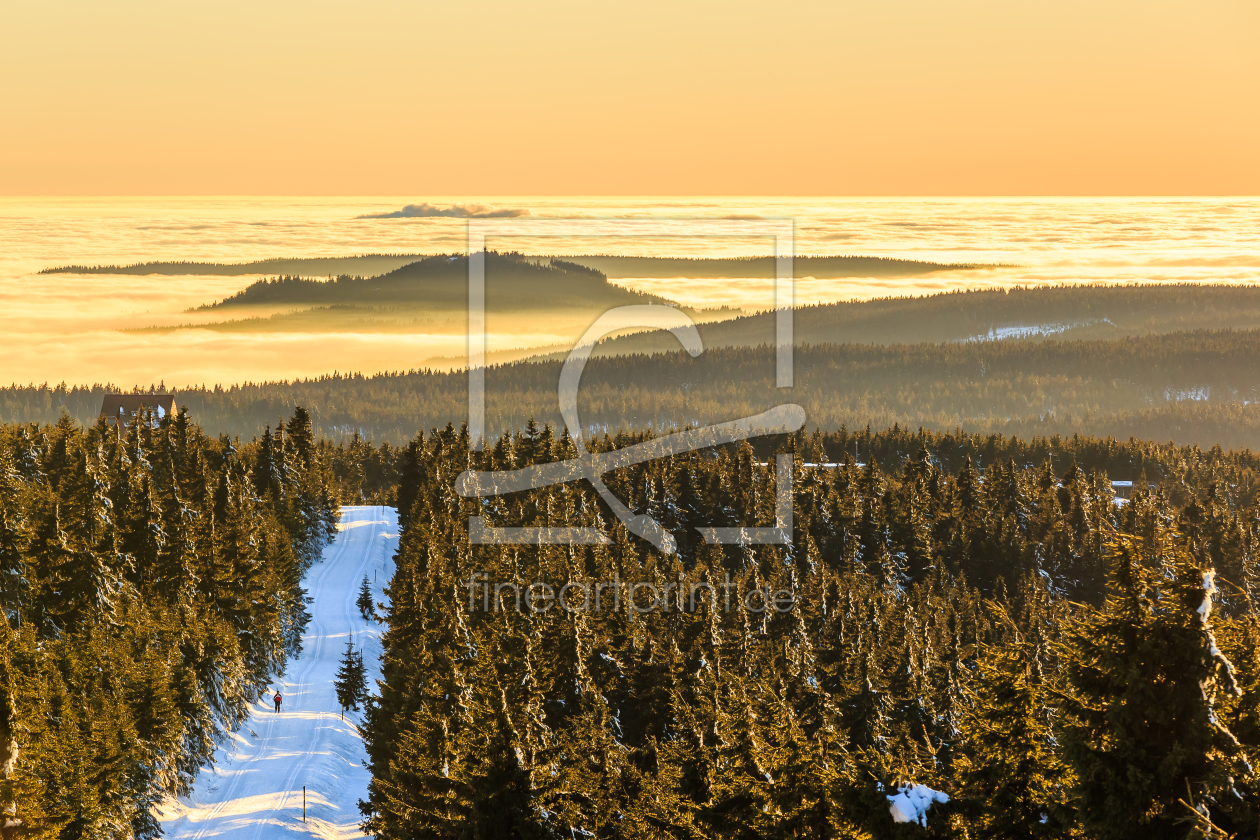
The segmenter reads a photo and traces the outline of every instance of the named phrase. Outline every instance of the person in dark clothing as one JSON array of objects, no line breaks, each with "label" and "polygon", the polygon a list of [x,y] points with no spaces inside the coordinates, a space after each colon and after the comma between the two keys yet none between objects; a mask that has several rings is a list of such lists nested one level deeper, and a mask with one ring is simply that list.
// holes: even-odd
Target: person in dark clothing
[{"label": "person in dark clothing", "polygon": [[282,696],[278,690],[274,696],[275,712],[279,713],[282,703]]}]

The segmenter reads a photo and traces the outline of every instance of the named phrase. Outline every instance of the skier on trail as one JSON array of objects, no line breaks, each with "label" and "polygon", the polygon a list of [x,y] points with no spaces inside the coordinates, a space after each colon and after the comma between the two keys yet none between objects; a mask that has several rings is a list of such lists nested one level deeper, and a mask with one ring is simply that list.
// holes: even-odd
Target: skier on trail
[{"label": "skier on trail", "polygon": [[274,696],[275,712],[278,713],[281,707],[282,703],[282,696],[278,690]]}]

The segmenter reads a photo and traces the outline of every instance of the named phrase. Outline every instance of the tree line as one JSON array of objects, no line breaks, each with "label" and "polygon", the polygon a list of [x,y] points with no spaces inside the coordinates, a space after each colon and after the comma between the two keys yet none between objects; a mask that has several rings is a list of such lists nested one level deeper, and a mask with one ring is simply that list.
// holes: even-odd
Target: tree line
[{"label": "tree line", "polygon": [[[304,276],[330,276],[354,274],[373,278],[399,267],[428,259],[452,260],[464,254],[367,254],[357,256],[322,258],[283,258],[231,264],[188,261],[155,261],[126,265],[69,265],[42,269],[39,274],[59,273],[139,275],[211,275],[292,274]],[[530,255],[527,259],[534,262],[565,261],[615,277],[630,278],[652,277],[771,278],[775,275],[775,257],[697,258],[641,257],[609,255],[573,255],[558,257]],[[995,264],[944,264],[914,260],[842,255],[794,257],[798,277],[868,277],[874,275],[910,275],[950,269],[992,268]]]},{"label": "tree line", "polygon": [[[204,310],[263,304],[313,304],[407,302],[441,308],[466,309],[468,301],[469,256],[461,254],[428,256],[378,276],[340,275],[324,280],[290,275],[260,280],[221,301],[198,308]],[[637,303],[668,304],[667,300],[608,283],[605,273],[565,260],[489,250],[483,255],[487,307],[495,311],[535,310],[557,306],[612,306]]]},{"label": "tree line", "polygon": [[312,433],[309,415],[301,407],[274,431],[248,443],[205,436],[184,411],[159,421],[145,412],[124,428],[102,418],[86,429],[64,417],[52,426],[10,424],[0,427],[0,813],[0,837],[67,839],[154,838],[162,833],[151,808],[168,796],[185,795],[226,735],[244,722],[252,705],[301,650],[301,636],[309,620],[301,577],[333,537],[338,514],[335,484]]},{"label": "tree line", "polygon": [[[1009,340],[1099,340],[1204,329],[1254,329],[1260,326],[1260,286],[1245,284],[1152,283],[1115,285],[1109,284],[1045,285],[999,289],[971,289],[916,296],[889,297],[796,307],[793,332],[796,343],[814,345],[839,343],[880,345]],[[705,349],[775,343],[775,313],[763,312],[698,325]],[[676,351],[676,339],[659,331],[616,338],[601,346],[602,353],[624,355]]]},{"label": "tree line", "polygon": [[[1257,617],[1258,466],[1250,454],[1078,437],[1025,443],[1007,438],[905,431],[800,434],[681,455],[619,470],[604,481],[633,512],[653,517],[677,537],[677,553],[665,554],[626,532],[590,488],[575,483],[480,500],[460,497],[455,479],[467,469],[510,469],[576,456],[568,433],[531,423],[474,452],[466,431],[450,425],[414,440],[404,453],[397,495],[403,529],[390,596],[379,692],[367,703],[365,732],[372,775],[364,828],[378,838],[566,837],[785,838],[1161,838],[1252,837],[1260,827],[1256,766],[1260,750],[1260,629]],[[794,537],[790,546],[711,545],[696,527],[770,525],[775,519],[773,453],[794,459]],[[608,539],[597,545],[470,545],[468,517],[481,515],[493,526],[586,526]],[[697,600],[645,601],[642,589],[623,592],[619,606],[592,608],[576,594],[609,580],[701,594]],[[593,452],[640,442],[651,434],[639,431],[585,440]],[[535,585],[571,596],[517,599],[510,584]],[[1139,485],[1118,504],[1109,478],[1117,472]],[[758,592],[792,593],[788,609],[768,603]]]},{"label": "tree line", "polygon": [[[805,407],[809,426],[824,429],[903,426],[1032,437],[1076,434],[1260,449],[1260,347],[1254,332],[1225,330],[1175,333],[1104,341],[1011,341],[933,345],[820,345],[795,348],[795,387],[789,392],[776,388],[772,347],[716,348],[692,360],[685,352],[590,359],[579,392],[579,410],[588,432],[609,429],[662,429],[728,420],[762,411],[781,402],[794,401]],[[404,447],[420,430],[461,422],[467,414],[467,376],[463,372],[417,371],[381,375],[335,374],[308,380],[183,389],[175,397],[208,430],[251,438],[301,404],[309,410],[316,436],[336,440],[354,437]],[[486,420],[493,433],[522,428],[530,418],[559,425],[557,388],[561,359],[491,366],[486,373]],[[11,422],[56,422],[62,412],[86,424],[93,423],[109,385],[0,388],[0,420]]]}]

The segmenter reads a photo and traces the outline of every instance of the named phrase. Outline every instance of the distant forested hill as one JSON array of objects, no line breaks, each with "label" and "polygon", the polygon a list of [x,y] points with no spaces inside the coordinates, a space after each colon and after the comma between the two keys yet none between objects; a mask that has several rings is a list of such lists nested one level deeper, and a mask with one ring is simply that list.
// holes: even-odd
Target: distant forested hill
[{"label": "distant forested hill", "polygon": [[356,256],[331,258],[280,258],[233,264],[186,261],[148,262],[122,266],[118,265],[85,266],[73,265],[44,269],[41,274],[69,273],[127,275],[190,275],[235,276],[258,274],[297,275],[327,277],[344,274],[371,275],[382,274],[424,258],[427,255],[406,255],[372,254]]},{"label": "distant forested hill", "polygon": [[[235,264],[192,262],[149,262],[130,265],[80,266],[73,265],[46,269],[42,273],[76,273],[132,275],[213,275],[230,276],[266,274],[327,277],[345,275],[369,277],[386,273],[414,262],[466,255],[396,255],[375,254],[338,258],[280,258]],[[531,260],[544,263],[557,259],[596,269],[610,278],[690,277],[695,278],[728,277],[732,278],[771,277],[775,275],[774,257],[762,257],[704,259],[586,255],[560,257],[534,256]],[[821,278],[917,275],[942,270],[975,268],[983,266],[968,264],[941,264],[921,261],[862,256],[802,256],[795,258],[795,276]]]},{"label": "distant forested hill", "polygon": [[[795,351],[795,388],[776,389],[772,348],[711,348],[694,360],[684,353],[591,359],[583,378],[579,406],[583,423],[598,428],[641,428],[719,421],[756,413],[786,401],[805,407],[809,426],[823,429],[906,426],[1032,436],[1075,433],[1260,450],[1260,331],[1193,331],[1110,340],[974,342],[882,346],[829,344],[800,346]],[[420,430],[461,422],[466,417],[466,375],[422,371],[375,376],[333,376],[300,382],[255,384],[177,392],[177,399],[207,431],[252,436],[299,404],[310,409],[316,432],[334,438],[359,433],[369,440],[404,443]],[[559,360],[494,366],[487,371],[487,419],[493,431],[522,428],[531,417],[558,425],[557,388]],[[101,387],[12,387],[0,390],[0,422],[51,421],[63,411],[84,422],[92,422],[107,388]]]},{"label": "distant forested hill", "polygon": [[[185,327],[222,332],[395,333],[466,334],[469,261],[465,256],[436,256],[423,258],[376,277],[341,275],[327,280],[285,275],[257,281],[223,301],[205,304],[197,309],[219,315],[222,320],[177,326],[147,327],[139,331],[172,332]],[[575,341],[600,314],[615,307],[630,305],[671,305],[667,299],[614,285],[599,271],[558,259],[545,262],[515,254],[488,253],[485,268],[486,314],[513,318],[495,321],[495,330],[536,334],[539,324],[557,341]],[[735,315],[737,311],[704,313],[707,318]],[[527,347],[513,353],[514,359],[531,353]]]},{"label": "distant forested hill", "polygon": [[[326,281],[292,277],[263,280],[218,303],[200,308],[227,308],[260,304],[334,304],[409,303],[429,308],[466,309],[468,297],[469,258],[462,256],[433,256],[414,262],[377,277],[341,276]],[[486,298],[488,305],[500,310],[534,309],[542,305],[564,307],[608,307],[631,304],[668,303],[665,299],[632,291],[610,284],[602,273],[573,263],[557,260],[541,262],[516,255],[491,252],[485,256]]]},{"label": "distant forested hill", "polygon": [[[804,344],[845,343],[900,344],[924,342],[985,341],[1018,338],[1100,339],[1198,329],[1260,329],[1260,285],[1136,284],[1123,286],[1105,285],[1048,286],[952,292],[916,297],[903,297],[799,307],[794,314],[795,341]],[[762,313],[702,325],[698,328],[707,348],[766,344],[774,342],[774,314]],[[665,352],[677,349],[675,338],[661,331],[619,338],[602,344],[596,352],[602,355]]]},{"label": "distant forested hill", "polygon": [[[1179,284],[1041,286],[1009,289],[986,289],[798,307],[795,313],[795,339],[800,344],[849,343],[895,344],[1016,339],[1104,339],[1196,329],[1260,329],[1260,286]],[[356,331],[430,331],[433,312],[463,312],[467,293],[467,259],[440,257],[416,262],[378,278],[340,277],[326,281],[291,276],[259,281],[224,301],[200,309],[221,311],[233,320],[201,328]],[[487,301],[491,311],[508,312],[608,307],[637,303],[669,304],[664,298],[636,293],[610,283],[600,273],[562,260],[541,264],[507,255],[492,255],[487,268]],[[774,315],[766,312],[722,319],[713,312],[699,330],[707,348],[756,346],[774,341]],[[665,332],[646,332],[601,343],[596,355],[623,355],[672,352],[678,344]],[[238,317],[251,306],[305,307],[302,312],[287,312],[267,319]],[[557,352],[554,348],[540,348],[540,353]]]}]

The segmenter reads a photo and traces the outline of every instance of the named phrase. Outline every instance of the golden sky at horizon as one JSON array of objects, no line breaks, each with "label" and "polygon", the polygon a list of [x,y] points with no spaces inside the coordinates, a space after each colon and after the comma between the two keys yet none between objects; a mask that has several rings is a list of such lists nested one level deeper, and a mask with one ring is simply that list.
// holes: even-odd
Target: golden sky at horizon
[{"label": "golden sky at horizon", "polygon": [[57,4],[5,4],[0,11],[0,61],[4,127],[0,134],[0,195],[184,194],[923,195],[1260,195],[1260,5],[1251,0],[1072,0],[1046,5],[993,0],[849,2],[603,4],[548,0],[532,3],[307,2],[180,4],[135,0],[104,4],[74,0]]}]

